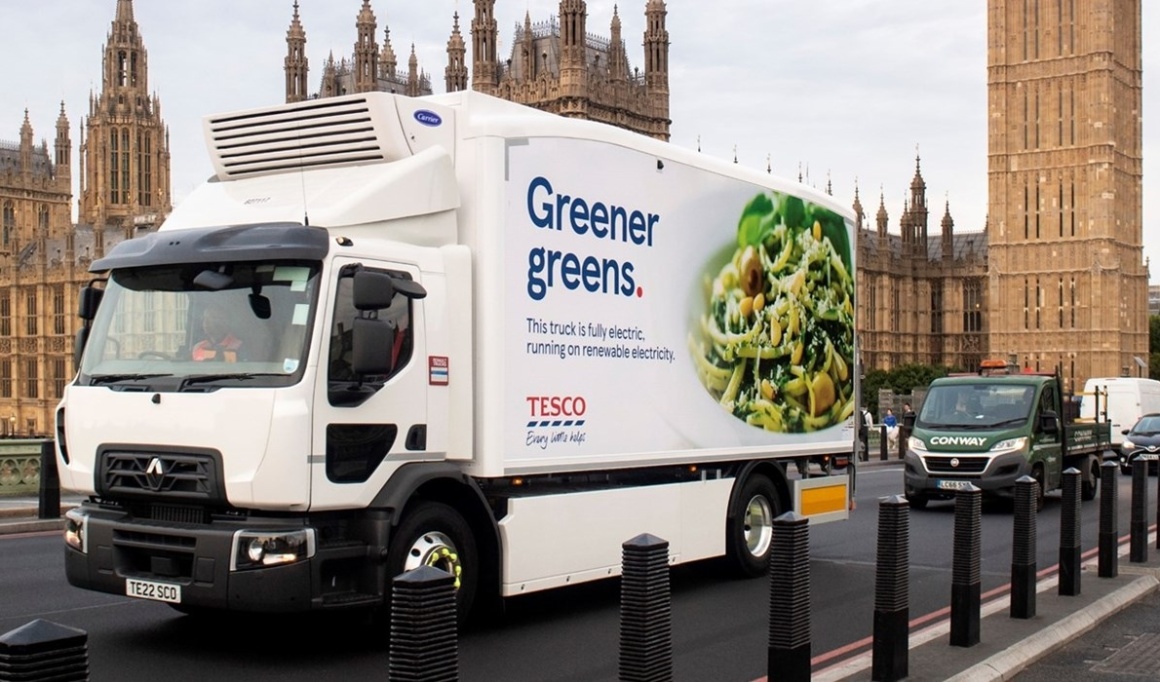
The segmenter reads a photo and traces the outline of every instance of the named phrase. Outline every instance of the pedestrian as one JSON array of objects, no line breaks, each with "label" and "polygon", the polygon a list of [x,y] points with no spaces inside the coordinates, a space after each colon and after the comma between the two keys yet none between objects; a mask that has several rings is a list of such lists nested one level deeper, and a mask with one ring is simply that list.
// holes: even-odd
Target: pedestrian
[{"label": "pedestrian", "polygon": [[887,408],[886,413],[883,419],[883,423],[887,428],[888,448],[896,451],[898,443],[898,421],[891,408]]},{"label": "pedestrian", "polygon": [[873,421],[872,416],[867,409],[863,408],[860,410],[859,431],[859,438],[861,445],[861,450],[859,457],[861,461],[868,461],[869,457],[868,447],[869,432],[872,427]]}]

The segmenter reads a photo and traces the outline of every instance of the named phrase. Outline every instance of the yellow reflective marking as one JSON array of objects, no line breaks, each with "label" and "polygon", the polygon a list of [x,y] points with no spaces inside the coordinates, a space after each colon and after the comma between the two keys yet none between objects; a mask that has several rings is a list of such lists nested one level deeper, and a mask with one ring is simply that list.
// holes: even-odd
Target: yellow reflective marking
[{"label": "yellow reflective marking", "polygon": [[844,483],[835,485],[804,489],[801,492],[801,512],[805,517],[824,513],[845,511],[846,505],[846,495],[847,487]]}]

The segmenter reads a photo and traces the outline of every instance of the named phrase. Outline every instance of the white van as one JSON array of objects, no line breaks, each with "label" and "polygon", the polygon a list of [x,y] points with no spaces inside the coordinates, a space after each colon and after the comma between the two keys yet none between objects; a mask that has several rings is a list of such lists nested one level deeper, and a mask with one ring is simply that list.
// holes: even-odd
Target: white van
[{"label": "white van", "polygon": [[[1124,432],[1132,427],[1143,414],[1160,412],[1160,381],[1146,378],[1116,377],[1087,379],[1081,400],[1080,419],[1096,419],[1096,404],[1099,404],[1100,419],[1111,421],[1111,442],[1118,454],[1124,438]],[[1100,392],[1098,398],[1096,394],[1097,388]]]}]

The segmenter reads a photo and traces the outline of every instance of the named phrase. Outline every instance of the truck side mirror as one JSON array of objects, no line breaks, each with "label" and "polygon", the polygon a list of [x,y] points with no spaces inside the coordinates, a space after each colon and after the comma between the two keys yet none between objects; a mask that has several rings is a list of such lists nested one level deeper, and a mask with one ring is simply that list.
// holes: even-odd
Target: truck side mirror
[{"label": "truck side mirror", "polygon": [[1039,427],[1042,432],[1050,434],[1058,434],[1060,427],[1058,414],[1053,411],[1045,411],[1040,415],[1039,422]]},{"label": "truck side mirror", "polygon": [[351,358],[352,370],[358,376],[390,374],[393,368],[390,350],[393,346],[396,329],[394,321],[360,317],[353,320]]},{"label": "truck side mirror", "polygon": [[78,317],[87,321],[94,319],[96,313],[104,294],[104,290],[93,286],[90,284],[81,288],[78,303]]},{"label": "truck side mirror", "polygon": [[353,274],[353,290],[352,295],[354,307],[358,310],[379,310],[389,307],[396,293],[401,294],[412,299],[421,299],[426,297],[427,292],[422,285],[414,281],[390,276],[386,273],[362,269]]}]

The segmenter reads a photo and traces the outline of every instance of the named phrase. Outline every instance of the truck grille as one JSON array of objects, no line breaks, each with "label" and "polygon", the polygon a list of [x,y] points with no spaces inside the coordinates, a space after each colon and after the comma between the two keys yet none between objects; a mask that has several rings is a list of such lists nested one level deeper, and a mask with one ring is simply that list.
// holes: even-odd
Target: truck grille
[{"label": "truck grille", "polygon": [[110,452],[104,452],[100,460],[101,495],[116,496],[122,494],[179,499],[184,502],[220,502],[217,467],[214,459],[205,455],[189,454]]},{"label": "truck grille", "polygon": [[948,474],[982,474],[989,462],[989,458],[982,457],[947,456],[941,455],[935,456],[929,455],[922,458],[929,473]]}]

